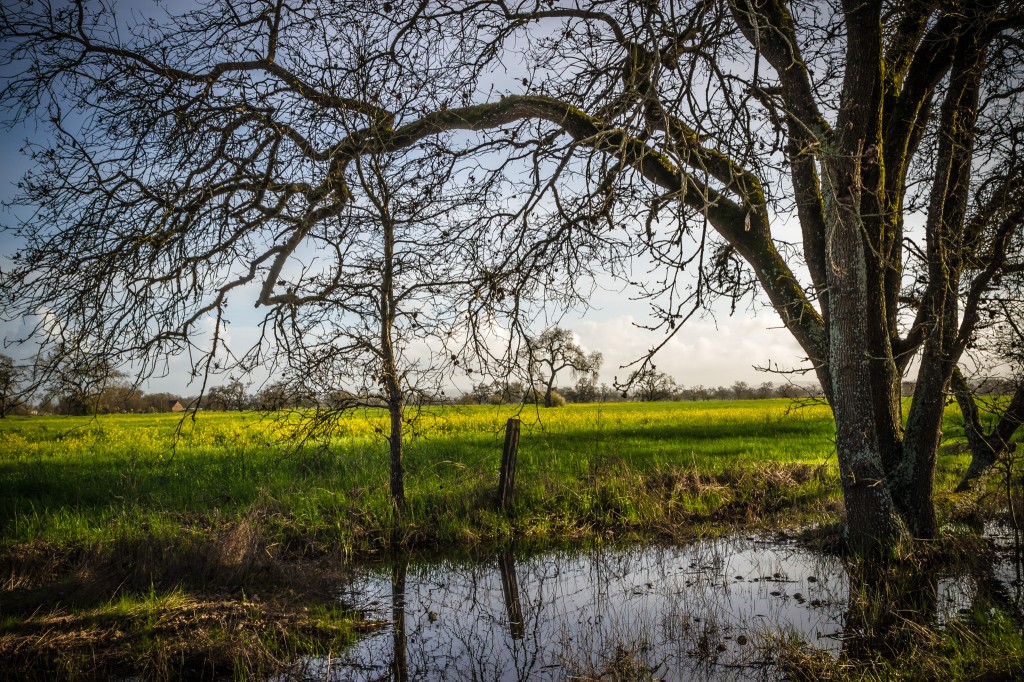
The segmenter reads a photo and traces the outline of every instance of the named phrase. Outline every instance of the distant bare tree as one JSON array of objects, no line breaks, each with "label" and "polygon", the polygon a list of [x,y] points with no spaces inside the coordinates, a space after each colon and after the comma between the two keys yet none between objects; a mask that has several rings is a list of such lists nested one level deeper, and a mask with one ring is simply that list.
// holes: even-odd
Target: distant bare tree
[{"label": "distant bare tree", "polygon": [[277,380],[264,385],[252,399],[252,404],[256,409],[266,412],[272,412],[298,408],[313,408],[319,403],[304,385],[281,380]]},{"label": "distant bare tree", "polygon": [[466,396],[473,403],[482,405],[500,402],[501,398],[500,393],[496,392],[494,384],[482,381],[475,385]]},{"label": "distant bare tree", "polygon": [[558,327],[551,327],[538,336],[525,339],[522,352],[531,383],[538,382],[544,387],[544,405],[550,408],[553,404],[553,391],[558,374],[567,370],[572,377],[588,377],[595,382],[604,359],[602,353],[595,351],[588,354],[576,343],[573,333],[569,330]]},{"label": "distant bare tree", "polygon": [[659,372],[654,365],[648,365],[633,372],[624,384],[637,400],[648,402],[666,400],[672,397],[677,388],[675,380],[665,372]]},{"label": "distant bare tree", "polygon": [[54,403],[58,412],[71,415],[85,415],[105,412],[116,406],[118,395],[124,395],[123,391],[110,391],[116,388],[126,388],[126,375],[115,367],[106,355],[81,349],[64,349],[51,355],[40,367],[40,378],[36,379],[48,396],[47,400]]},{"label": "distant bare tree", "polygon": [[581,376],[572,390],[572,400],[575,402],[587,403],[596,401],[599,396],[600,389],[597,385],[596,380],[593,376]]},{"label": "distant bare tree", "polygon": [[251,408],[251,397],[248,392],[247,384],[238,379],[232,379],[228,383],[210,388],[206,393],[204,402],[210,409],[230,411],[242,411]]}]

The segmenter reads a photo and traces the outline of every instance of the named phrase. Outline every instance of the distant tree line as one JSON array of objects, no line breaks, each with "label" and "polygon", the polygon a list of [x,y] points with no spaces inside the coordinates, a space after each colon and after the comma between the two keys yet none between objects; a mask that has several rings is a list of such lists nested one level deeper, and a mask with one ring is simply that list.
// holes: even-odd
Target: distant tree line
[{"label": "distant tree line", "polygon": [[[821,390],[815,385],[798,385],[790,383],[775,384],[767,381],[755,386],[738,380],[730,386],[711,387],[702,385],[689,387],[679,384],[670,376],[663,372],[649,371],[637,376],[631,384],[611,386],[606,383],[597,383],[590,376],[582,378],[573,386],[551,388],[552,406],[570,403],[613,402],[632,401],[640,402],[673,401],[752,400],[759,399],[821,397]],[[495,382],[480,382],[458,400],[463,404],[543,404],[547,386],[528,387],[521,382]]]},{"label": "distant tree line", "polygon": [[[170,392],[147,393],[128,381],[127,375],[96,359],[81,355],[65,361],[43,382],[28,382],[28,371],[6,356],[0,356],[0,415],[33,413],[72,415],[171,412],[188,410],[233,411],[255,410],[271,412],[288,409],[341,408],[353,404],[387,406],[372,395],[338,389],[325,393],[292,381],[273,380],[251,391],[251,386],[238,378],[206,389],[200,396],[184,396]],[[529,353],[524,353],[527,380],[481,381],[460,397],[452,397],[439,390],[436,395],[424,397],[420,402],[438,404],[537,404],[556,407],[568,403],[739,400],[820,396],[818,387],[764,382],[756,386],[738,380],[730,386],[683,386],[666,373],[649,366],[634,372],[623,383],[598,383],[597,372],[602,360],[599,353],[584,354],[565,331],[555,328],[538,337]],[[568,386],[556,386],[553,375],[565,368],[577,382]],[[997,380],[989,380],[975,389],[996,394],[1006,388]],[[903,388],[909,394],[914,389],[911,383]]]},{"label": "distant tree line", "polygon": [[191,404],[191,399],[168,392],[160,392],[148,393],[127,384],[116,384],[103,387],[91,392],[77,392],[47,393],[40,399],[35,408],[29,408],[27,403],[22,406],[21,413],[36,412],[43,414],[76,415],[132,413],[154,413],[182,411]]},{"label": "distant tree line", "polygon": [[43,390],[37,411],[41,413],[69,415],[176,412],[195,409],[218,411],[234,411],[255,410],[272,411],[300,407],[311,407],[316,403],[313,398],[299,394],[282,382],[269,383],[252,394],[248,385],[239,380],[232,380],[225,384],[211,387],[200,396],[184,396],[170,392],[147,393],[132,385],[119,372],[101,382],[90,382],[87,373],[62,378],[59,382],[53,382]]},{"label": "distant tree line", "polygon": [[[171,412],[197,409],[215,411],[276,411],[288,409],[331,408],[353,404],[374,405],[373,397],[339,389],[328,393],[318,392],[291,381],[273,380],[251,391],[250,385],[236,378],[209,388],[200,396],[184,396],[171,392],[147,393],[129,382],[126,375],[108,366],[82,357],[73,362],[68,361],[44,383],[32,386],[26,369],[6,355],[0,355],[0,417],[36,413],[70,415]],[[597,369],[602,361],[599,353],[584,355],[562,330],[554,329],[565,338],[546,332],[547,358],[562,353],[572,361],[560,361],[577,380],[572,386],[556,386],[551,371],[539,371],[537,361],[527,363],[532,381],[508,380],[477,383],[471,390],[455,398],[441,391],[422,402],[437,404],[537,404],[556,407],[569,403],[740,400],[822,397],[819,386],[766,382],[754,385],[738,380],[728,386],[682,385],[671,376],[650,366],[637,370],[621,383],[597,383]],[[981,395],[1012,395],[1017,387],[1012,379],[1004,377],[976,377],[966,383],[973,393]],[[905,398],[914,395],[915,382],[904,381],[901,388]],[[552,337],[569,350],[550,351]],[[548,366],[559,370],[559,363],[548,361]]]}]

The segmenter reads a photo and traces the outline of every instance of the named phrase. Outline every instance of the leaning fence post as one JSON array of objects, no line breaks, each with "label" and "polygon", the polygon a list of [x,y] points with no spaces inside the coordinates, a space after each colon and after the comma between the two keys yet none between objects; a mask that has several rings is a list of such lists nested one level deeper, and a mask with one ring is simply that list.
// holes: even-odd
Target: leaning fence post
[{"label": "leaning fence post", "polygon": [[507,422],[500,470],[498,491],[500,508],[507,511],[512,504],[516,466],[516,462],[520,430],[520,419],[510,418]]}]

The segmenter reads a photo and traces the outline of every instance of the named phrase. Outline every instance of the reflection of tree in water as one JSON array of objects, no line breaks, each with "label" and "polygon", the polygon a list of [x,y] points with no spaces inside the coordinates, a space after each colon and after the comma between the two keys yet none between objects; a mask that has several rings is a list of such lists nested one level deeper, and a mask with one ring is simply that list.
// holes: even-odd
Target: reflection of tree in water
[{"label": "reflection of tree in water", "polygon": [[[846,612],[842,654],[851,661],[869,661],[881,656],[897,659],[920,648],[922,633],[935,633],[958,622],[969,627],[972,614],[1003,613],[1024,628],[1020,584],[1021,564],[1019,554],[1006,561],[997,561],[985,551],[977,556],[956,562],[940,560],[937,565],[913,564],[874,565],[855,561],[848,564],[849,598]],[[1007,574],[1018,576],[1011,580]]]},{"label": "reflection of tree in water", "polygon": [[1001,576],[1010,587],[1010,593],[1009,598],[1017,614],[1024,614],[1024,540],[1019,522],[1018,524],[1014,518],[1014,524],[1012,530],[1012,544],[1005,550],[1011,569],[1006,576]]},{"label": "reflection of tree in water", "polygon": [[1014,589],[1013,596],[1014,604],[1019,612],[1024,612],[1024,552],[1019,541],[1014,545],[1014,561],[1015,577],[1012,582]]},{"label": "reflection of tree in water", "polygon": [[1020,628],[1024,629],[1024,556],[1019,535],[1014,528],[1012,542],[1006,543],[1007,538],[1002,537],[996,560],[983,562],[976,572],[978,583],[978,591],[985,607],[993,606],[1007,614]]},{"label": "reflection of tree in water", "polygon": [[[366,648],[347,660],[347,669],[339,669],[339,679],[391,680],[437,679],[468,680],[528,679],[535,668],[540,639],[525,637],[526,621],[518,594],[519,586],[513,557],[509,554],[499,558],[497,572],[493,563],[442,564],[438,567],[409,566],[408,556],[396,558],[390,569],[390,612],[392,626],[388,637],[372,636],[360,644]],[[505,637],[494,637],[494,625],[500,624]],[[386,586],[374,584],[377,595]]]},{"label": "reflection of tree in water", "polygon": [[960,609],[991,601],[1001,585],[1004,603],[1011,601],[1012,566],[1000,562],[998,581],[954,573],[938,564],[915,572],[906,567],[883,574],[856,567],[847,570],[839,556],[818,554],[788,541],[732,537],[685,546],[599,547],[584,552],[558,552],[522,557],[509,552],[482,560],[419,562],[402,558],[384,570],[369,571],[352,587],[354,598],[362,597],[372,616],[392,620],[393,629],[366,637],[347,653],[336,680],[562,680],[573,675],[599,677],[612,665],[626,663],[668,680],[771,678],[765,668],[772,649],[760,648],[781,632],[829,654],[857,658],[885,651],[906,653],[914,628],[933,630],[961,617]]},{"label": "reflection of tree in water", "polygon": [[391,667],[392,678],[398,682],[408,682],[407,643],[405,620],[405,587],[408,564],[408,556],[403,556],[396,559],[392,568],[392,586],[391,593],[392,615],[393,645],[393,657]]},{"label": "reflection of tree in water", "polygon": [[[683,547],[599,547],[583,552],[557,552],[520,558],[509,552],[484,561],[401,562],[384,572],[370,571],[353,588],[353,600],[395,624],[390,632],[368,636],[347,653],[337,679],[445,679],[494,680],[560,679],[576,672],[589,673],[622,661],[664,673],[668,679],[736,678],[724,667],[742,664],[754,656],[755,630],[798,623],[799,632],[839,629],[838,613],[829,594],[839,590],[845,603],[845,576],[827,579],[832,572],[806,551],[743,539],[714,541]],[[817,589],[826,605],[816,609],[798,606],[788,596],[770,596],[776,588],[793,592],[795,580],[785,577],[809,571],[822,576]]]},{"label": "reflection of tree in water", "polygon": [[932,629],[938,624],[939,584],[938,577],[930,571],[887,569],[860,562],[848,566],[849,588],[848,608],[845,615],[845,630],[843,644],[843,654],[852,660],[868,659],[882,651],[899,652],[913,646],[913,637],[921,632],[916,626]]}]

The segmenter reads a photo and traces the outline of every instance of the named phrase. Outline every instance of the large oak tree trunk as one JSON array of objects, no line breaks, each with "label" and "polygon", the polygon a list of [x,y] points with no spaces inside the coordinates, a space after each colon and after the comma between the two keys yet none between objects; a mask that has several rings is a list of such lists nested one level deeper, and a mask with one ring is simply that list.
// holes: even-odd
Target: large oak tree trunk
[{"label": "large oak tree trunk", "polygon": [[882,454],[884,450],[877,427],[877,410],[890,410],[890,405],[879,405],[872,391],[871,361],[865,352],[862,336],[864,327],[858,323],[867,317],[866,297],[862,295],[864,283],[863,252],[858,259],[856,251],[863,249],[858,239],[847,239],[835,244],[835,248],[852,252],[845,268],[833,268],[829,278],[834,281],[831,294],[832,312],[830,323],[832,406],[836,423],[836,447],[846,508],[848,540],[854,551],[870,551],[891,546],[899,540],[905,530],[887,484]]},{"label": "large oak tree trunk", "polygon": [[899,436],[899,422],[893,418],[894,376],[890,343],[883,324],[886,319],[877,199],[881,185],[880,151],[882,142],[879,115],[883,74],[878,59],[883,43],[874,2],[843,2],[849,33],[846,49],[847,67],[842,98],[846,104],[837,114],[836,135],[830,149],[821,156],[825,241],[825,274],[829,292],[828,331],[828,369],[831,380],[830,400],[836,422],[836,446],[847,517],[847,540],[855,552],[872,552],[893,547],[905,533],[905,527],[888,485],[886,463],[894,460]]}]

